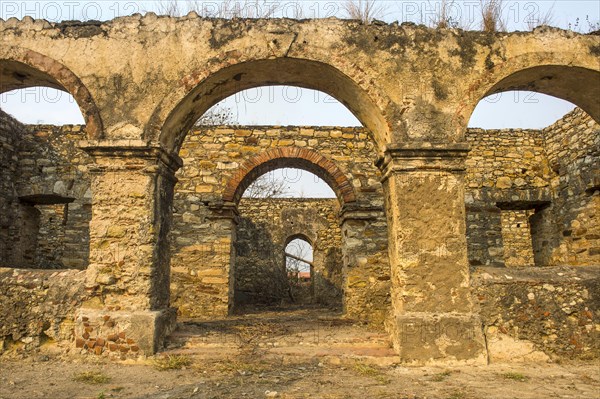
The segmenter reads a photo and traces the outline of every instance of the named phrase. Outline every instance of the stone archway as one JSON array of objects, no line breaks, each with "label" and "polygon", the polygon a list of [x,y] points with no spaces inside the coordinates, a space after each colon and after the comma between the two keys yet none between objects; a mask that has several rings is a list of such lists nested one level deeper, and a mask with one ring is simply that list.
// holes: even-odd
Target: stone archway
[{"label": "stone archway", "polygon": [[[317,278],[311,274],[310,297],[317,303],[341,309],[343,301],[345,265],[341,252],[347,243],[341,232],[341,225],[338,216],[342,207],[351,205],[356,202],[356,194],[349,179],[336,163],[314,150],[295,147],[282,147],[268,150],[244,162],[229,179],[224,189],[223,200],[235,204],[240,216],[236,234],[232,241],[237,249],[237,256],[232,261],[234,285],[243,295],[236,291],[236,304],[243,302],[238,298],[251,298],[257,296],[251,292],[264,292],[273,289],[279,292],[272,298],[279,298],[283,301],[295,303],[294,286],[282,268],[286,261],[285,248],[292,239],[301,238],[313,245],[318,242],[319,249],[314,266]],[[336,193],[337,199],[271,198],[242,199],[243,192],[260,176],[268,172],[285,168],[295,168],[307,171],[322,179]],[[262,275],[263,285],[251,275]],[[271,247],[273,251],[261,251],[265,246]],[[290,231],[296,232],[290,236]]]},{"label": "stone archway", "polygon": [[[363,88],[351,78],[333,66],[322,62],[305,59],[286,57],[269,59],[260,59],[233,64],[226,62],[223,67],[188,89],[183,98],[179,98],[176,103],[167,105],[170,112],[162,124],[159,140],[164,148],[170,151],[178,151],[187,133],[194,123],[212,106],[231,95],[244,90],[261,86],[288,85],[317,90],[329,94],[345,105],[373,134],[377,144],[381,149],[389,139],[389,127],[380,109]],[[191,77],[183,80],[187,83],[196,81]],[[161,105],[157,112],[165,112]],[[156,112],[153,118],[161,118]]]},{"label": "stone archway", "polygon": [[576,66],[558,65],[539,65],[520,70],[509,75],[497,82],[487,91],[483,97],[501,92],[513,90],[524,90],[537,92],[557,97],[572,102],[584,110],[596,121],[600,121],[600,103],[598,99],[600,95],[600,71]]},{"label": "stone archway", "polygon": [[[381,324],[389,306],[389,265],[387,255],[387,231],[382,207],[383,199],[372,139],[365,128],[311,127],[221,126],[216,127],[204,126],[191,130],[180,152],[186,163],[177,175],[179,181],[175,191],[171,254],[171,299],[183,317],[206,318],[224,317],[229,313],[228,304],[236,302],[227,293],[235,293],[235,289],[231,289],[230,282],[241,281],[233,276],[236,255],[245,253],[234,233],[241,225],[242,209],[249,209],[250,198],[240,200],[244,191],[255,178],[268,171],[289,166],[311,172],[331,187],[335,197],[326,200],[327,225],[336,230],[337,239],[333,235],[327,239],[338,243],[323,245],[325,275],[321,281],[324,288],[333,280],[332,286],[341,287],[347,282],[349,286],[341,294],[339,288],[329,296],[341,304],[344,294],[347,299],[347,314],[358,319]],[[299,215],[312,214],[319,208],[316,203],[296,204],[290,207]],[[296,224],[286,229],[286,233],[298,230]],[[268,235],[273,229],[262,229],[260,234]],[[258,204],[253,212],[260,213],[264,210]],[[344,265],[348,265],[348,275],[343,275]],[[285,236],[277,239],[282,247]]]},{"label": "stone archway", "polygon": [[[572,244],[569,232],[563,233],[561,226],[579,218],[588,213],[594,213],[597,206],[586,192],[597,185],[591,172],[583,160],[586,155],[595,153],[592,127],[600,120],[600,73],[596,56],[595,63],[586,62],[588,54],[584,53],[577,59],[570,48],[556,53],[541,52],[534,60],[531,55],[516,57],[497,65],[489,70],[486,77],[472,86],[472,95],[467,123],[476,107],[489,96],[510,91],[529,91],[555,97],[572,103],[577,109],[538,129],[499,129],[497,137],[503,132],[509,140],[529,131],[531,138],[539,138],[538,148],[543,148],[543,154],[535,159],[553,160],[551,166],[547,166],[546,181],[541,180],[535,187],[523,185],[517,189],[510,180],[502,186],[492,183],[483,190],[484,194],[467,206],[468,218],[479,220],[473,229],[487,229],[488,233],[494,231],[500,234],[499,244],[488,243],[485,251],[481,251],[474,263],[493,264],[501,266],[514,264],[515,247],[521,244],[526,259],[535,252],[537,259],[520,260],[525,263],[534,262],[538,266],[550,266],[554,264],[566,264],[569,257],[567,248]],[[525,238],[515,242],[511,235],[520,225],[514,222],[511,230],[510,219],[520,219],[523,225],[522,233]],[[578,248],[581,254],[569,262],[589,262],[585,255],[587,249],[584,245]],[[573,119],[590,128],[587,132],[573,124]],[[513,178],[522,179],[527,168],[523,167],[519,171]],[[482,244],[473,240],[468,243],[470,250]],[[572,197],[579,199],[567,201],[564,192],[569,192]],[[472,141],[479,134],[467,133]],[[474,231],[468,231],[468,236],[475,236]],[[566,179],[563,174],[574,173]],[[569,201],[577,202],[576,207]],[[522,152],[525,146],[519,145]]]},{"label": "stone archway", "polygon": [[90,92],[80,79],[68,68],[56,60],[31,50],[10,48],[8,52],[9,56],[0,58],[0,94],[13,90],[36,86],[41,86],[53,88],[67,92],[74,97],[82,113],[85,122],[88,139],[100,139],[104,136],[102,119],[97,106]]},{"label": "stone archway", "polygon": [[[88,245],[81,245],[81,238],[89,235],[88,221],[91,217],[89,200],[90,184],[86,168],[81,166],[91,161],[77,148],[81,139],[99,139],[103,134],[102,121],[97,106],[88,89],[77,75],[66,66],[53,58],[28,49],[6,46],[0,56],[0,94],[33,87],[47,87],[63,91],[72,95],[80,110],[85,123],[84,129],[68,136],[62,131],[35,132],[1,111],[3,140],[9,143],[0,155],[0,178],[3,182],[0,194],[0,211],[8,222],[0,221],[11,234],[3,238],[11,249],[1,254],[2,262],[13,267],[34,268],[87,268]],[[20,163],[28,163],[35,166],[16,174]],[[64,251],[65,244],[73,249]],[[9,214],[13,216],[12,221],[5,217]],[[75,248],[80,245],[85,248],[81,250]],[[39,241],[37,235],[43,236]]]},{"label": "stone archway", "polygon": [[462,125],[458,128],[465,131],[472,115],[479,102],[487,96],[508,91],[522,90],[536,92],[556,97],[573,103],[589,114],[596,122],[600,122],[600,104],[597,100],[600,96],[600,70],[594,69],[592,65],[568,62],[558,56],[550,56],[541,54],[546,56],[544,61],[535,61],[522,56],[497,65],[474,80],[469,87],[464,102],[460,103],[456,111],[455,118]]}]

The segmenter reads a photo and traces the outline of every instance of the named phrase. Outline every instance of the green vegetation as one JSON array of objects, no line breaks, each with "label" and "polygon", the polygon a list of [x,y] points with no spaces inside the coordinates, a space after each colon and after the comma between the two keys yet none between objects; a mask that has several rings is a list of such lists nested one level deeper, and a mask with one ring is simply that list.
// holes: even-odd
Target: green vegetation
[{"label": "green vegetation", "polygon": [[166,355],[168,356],[159,357],[155,359],[153,363],[155,368],[160,371],[171,370],[178,370],[191,365],[191,360],[189,357],[182,355]]},{"label": "green vegetation", "polygon": [[110,382],[111,378],[99,371],[86,371],[76,374],[73,378],[74,381],[82,382],[90,384],[102,384]]}]

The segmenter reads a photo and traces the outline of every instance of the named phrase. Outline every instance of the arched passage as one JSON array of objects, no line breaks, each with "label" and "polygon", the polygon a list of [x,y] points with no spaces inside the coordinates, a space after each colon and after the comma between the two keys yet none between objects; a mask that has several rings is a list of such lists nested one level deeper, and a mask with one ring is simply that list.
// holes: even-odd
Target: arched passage
[{"label": "arched passage", "polygon": [[79,78],[67,67],[53,59],[31,50],[14,50],[9,57],[0,57],[0,94],[13,90],[37,86],[50,87],[70,93],[75,99],[81,111],[85,121],[87,137],[91,139],[100,139],[103,135],[103,124],[97,107],[89,91]]},{"label": "arched passage", "polygon": [[260,176],[272,170],[284,167],[291,167],[306,170],[323,179],[334,191],[340,201],[344,204],[356,202],[356,195],[350,181],[334,162],[314,151],[308,149],[295,147],[284,147],[266,151],[257,156],[246,161],[231,178],[224,189],[223,196],[223,201],[238,203],[247,187]]},{"label": "arched passage", "polygon": [[[53,59],[29,50],[9,48],[6,55],[0,55],[0,94],[32,87],[48,87],[70,93],[77,103],[86,124],[84,131],[78,126],[54,126],[24,125],[7,114],[0,112],[0,141],[8,143],[0,152],[0,227],[0,263],[4,266],[26,268],[86,268],[88,264],[89,248],[89,221],[91,217],[91,186],[87,168],[91,160],[78,146],[79,141],[88,138],[100,138],[102,130],[102,124],[95,104],[89,92],[78,77],[65,66]],[[25,102],[34,112],[45,104],[39,100],[34,103]]]},{"label": "arched passage", "polygon": [[314,262],[314,253],[315,249],[311,240],[305,234],[297,233],[286,238],[284,249],[285,267],[287,279],[289,283],[291,299],[295,302],[305,303],[309,303],[313,301],[315,292],[314,287],[315,273]]},{"label": "arched passage", "polygon": [[[165,119],[160,132],[160,142],[167,150],[178,151],[187,133],[194,123],[211,107],[220,101],[237,92],[251,88],[272,85],[288,85],[317,90],[329,94],[345,105],[373,134],[379,148],[384,145],[388,136],[389,128],[380,110],[365,91],[349,77],[330,65],[315,61],[287,57],[265,60],[248,61],[225,67],[209,76],[194,87],[181,99]],[[158,109],[154,116],[151,125],[160,125],[160,113],[162,109]],[[193,76],[183,81],[194,81]]]},{"label": "arched passage", "polygon": [[291,242],[298,239],[306,242],[312,246],[314,245],[314,241],[315,241],[314,237],[310,238],[306,233],[293,233],[286,238],[285,242],[285,246],[286,246]]},{"label": "arched passage", "polygon": [[497,65],[484,76],[480,76],[468,90],[468,100],[461,104],[457,112],[457,116],[462,115],[462,129],[466,128],[475,109],[481,100],[488,96],[499,93],[519,90],[537,92],[556,97],[571,102],[589,114],[596,122],[600,122],[600,102],[596,99],[600,98],[600,65],[597,70],[591,67],[562,65],[555,63],[540,64],[536,65],[530,61],[517,59],[509,63]]},{"label": "arched passage", "polygon": [[[254,303],[275,303],[281,300],[295,305],[312,303],[341,308],[343,285],[343,261],[341,252],[344,242],[340,229],[338,217],[341,205],[356,202],[356,195],[350,181],[336,164],[316,151],[297,147],[283,147],[266,151],[244,162],[226,184],[223,196],[224,201],[237,204],[240,214],[240,221],[237,228],[236,243],[238,250],[235,262],[236,309]],[[336,194],[337,198],[302,198],[242,199],[245,190],[258,178],[268,172],[283,168],[295,168],[307,171],[322,179]],[[288,253],[288,245],[295,240],[302,240],[310,247],[311,263],[304,262],[301,253]],[[287,268],[290,263],[296,267],[293,271]],[[263,295],[270,292],[270,296]]]},{"label": "arched passage", "polygon": [[[535,110],[525,101],[520,102],[513,100],[524,91],[546,94],[566,101],[578,108],[542,125],[527,128],[517,125],[499,129],[468,129],[465,137],[471,148],[467,165],[468,184],[467,189],[467,219],[478,223],[468,223],[467,232],[470,262],[474,265],[520,266],[588,265],[597,263],[598,257],[593,248],[597,246],[597,228],[590,215],[597,213],[599,199],[592,194],[598,190],[598,154],[600,110],[600,70],[581,66],[549,64],[517,68],[511,62],[504,74],[495,69],[496,77],[482,93],[481,103],[488,96],[506,92],[515,103],[510,105],[524,111],[528,118],[535,120]],[[499,107],[493,110],[505,120],[510,120],[514,115]],[[541,112],[547,115],[551,102]],[[493,175],[492,179],[481,179]]]},{"label": "arched passage", "polygon": [[572,102],[584,110],[596,121],[600,122],[600,81],[600,72],[592,69],[560,65],[543,65],[524,69],[507,76],[493,85],[484,96],[512,90],[524,90],[537,92],[557,97]]}]

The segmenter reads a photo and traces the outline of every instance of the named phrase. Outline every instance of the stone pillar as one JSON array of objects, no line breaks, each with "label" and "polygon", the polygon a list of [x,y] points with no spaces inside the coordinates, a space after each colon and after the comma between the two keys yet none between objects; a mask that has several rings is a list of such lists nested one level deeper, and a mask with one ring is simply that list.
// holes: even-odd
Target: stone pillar
[{"label": "stone pillar", "polygon": [[485,362],[487,358],[481,323],[478,316],[473,313],[473,305],[471,300],[465,224],[464,162],[468,152],[468,146],[463,144],[437,144],[417,143],[391,146],[387,148],[384,157],[377,162],[381,170],[386,202],[389,238],[389,252],[391,267],[393,316],[388,323],[394,346],[404,362],[425,363],[435,361],[466,361]]},{"label": "stone pillar", "polygon": [[181,160],[158,147],[148,147],[145,142],[124,140],[120,141],[91,141],[81,143],[81,147],[94,157],[95,164],[90,168],[92,196],[92,216],[90,224],[90,253],[86,279],[86,286],[91,298],[80,309],[76,322],[76,346],[97,353],[117,353],[121,356],[154,353],[162,346],[164,338],[174,326],[175,312],[169,306],[170,260],[168,238],[172,215],[173,188],[176,181],[174,173],[181,165]]},{"label": "stone pillar", "polygon": [[210,315],[224,317],[233,312],[234,308],[235,282],[234,274],[235,270],[235,251],[234,244],[236,241],[236,228],[239,217],[239,213],[237,209],[237,204],[226,202],[225,203],[211,204],[209,209],[213,212],[210,217],[218,245],[215,248],[215,268],[221,271],[220,279],[214,282],[215,291],[219,292],[217,299],[223,304],[217,311],[217,313]]},{"label": "stone pillar", "polygon": [[367,321],[372,324],[382,326],[391,309],[390,296],[390,273],[387,244],[387,233],[385,215],[382,207],[369,207],[353,205],[345,205],[340,214],[340,222],[342,234],[342,250],[344,266],[343,295],[344,314],[350,318]]}]

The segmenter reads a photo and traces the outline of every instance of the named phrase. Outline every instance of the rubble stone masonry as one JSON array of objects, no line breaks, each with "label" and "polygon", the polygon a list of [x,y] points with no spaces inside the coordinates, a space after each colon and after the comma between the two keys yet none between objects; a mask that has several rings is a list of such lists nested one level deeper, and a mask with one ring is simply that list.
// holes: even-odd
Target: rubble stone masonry
[{"label": "rubble stone masonry", "polygon": [[[171,303],[178,308],[179,316],[206,318],[226,316],[237,305],[288,295],[269,269],[283,266],[283,249],[288,238],[298,233],[312,242],[315,250],[315,277],[312,301],[339,307],[353,317],[381,323],[389,314],[391,304],[387,252],[387,223],[383,217],[380,175],[374,164],[374,147],[363,128],[271,127],[200,127],[191,132],[180,150],[185,165],[177,174],[179,181],[175,187],[174,224],[171,236]],[[469,129],[467,137],[472,149],[466,161],[467,240],[471,265],[522,267],[539,265],[533,255],[539,251],[536,215],[551,207],[555,217],[577,216],[571,226],[586,225],[553,238],[563,250],[563,265],[598,264],[593,219],[598,217],[592,201],[599,196],[594,185],[597,168],[598,126],[578,110],[543,131]],[[87,224],[91,217],[91,193],[88,172],[89,156],[76,147],[82,131],[80,126],[24,126],[4,114],[1,131],[3,174],[1,196],[4,216],[2,260],[5,267],[56,268],[86,268],[89,242]],[[353,203],[345,203],[342,193],[338,199],[241,199],[238,205],[223,203],[222,196],[234,180],[245,187],[252,168],[239,175],[247,160],[275,149],[297,148],[326,157],[352,182]],[[9,215],[24,206],[40,209],[35,234],[35,250],[28,264],[10,264],[16,247],[6,243],[27,241],[24,231]],[[83,336],[90,327],[100,331],[101,325],[92,327],[89,314],[77,341],[82,350],[133,355],[139,348],[136,343],[123,347],[130,339],[109,341],[118,328],[98,337],[104,350]],[[307,167],[331,183],[331,170],[309,165],[286,151],[267,160],[269,170],[281,167]],[[73,320],[76,307],[42,308],[49,312],[62,311],[55,319],[54,336],[65,337],[59,320]],[[18,337],[39,337],[40,331],[29,327],[31,318],[24,317],[22,322],[13,322],[16,329],[4,333]],[[503,313],[509,324],[512,313],[487,291],[485,309]],[[51,202],[67,198],[70,203],[23,205],[18,197]],[[20,283],[22,276],[12,281],[7,269],[3,283],[6,288]],[[494,280],[476,284],[479,290],[496,287]],[[120,317],[97,314],[106,330],[105,316],[116,322]],[[576,155],[559,148],[559,143],[577,149]],[[12,289],[3,293],[5,301],[18,294]],[[560,229],[561,224],[553,219],[545,222]],[[527,278],[535,279],[535,271],[530,271]],[[111,234],[120,234],[114,225]],[[563,346],[555,351],[566,353]]]},{"label": "rubble stone masonry", "polygon": [[[51,23],[31,18],[0,20],[0,93],[36,86],[56,88],[74,95],[86,126],[23,126],[0,114],[0,265],[2,269],[0,332],[11,347],[35,342],[45,330],[69,332],[65,335],[48,332],[78,351],[128,358],[156,352],[175,325],[176,305],[182,317],[217,318],[235,312],[238,235],[245,235],[241,198],[248,185],[261,174],[280,167],[295,167],[317,174],[337,193],[341,264],[334,267],[344,315],[387,329],[400,359],[408,364],[436,361],[484,362],[518,347],[572,356],[598,357],[591,340],[598,329],[597,284],[593,283],[600,255],[598,241],[600,82],[600,36],[544,27],[528,32],[481,32],[329,19],[210,19],[191,13],[178,19],[149,13],[101,21]],[[240,91],[269,85],[291,85],[318,90],[340,100],[365,128],[195,127],[196,120],[216,103]],[[486,131],[466,128],[476,105],[486,96],[511,90],[531,90],[567,100],[581,108],[546,129]],[[71,281],[70,301],[62,306],[37,306],[48,293]],[[527,328],[523,310],[543,315]],[[552,296],[561,288],[566,294],[553,309]],[[487,345],[494,330],[505,345]],[[15,307],[30,315],[9,319]],[[479,284],[479,268],[492,269]],[[514,279],[495,278],[501,270]],[[59,266],[73,270],[42,270]]]}]

